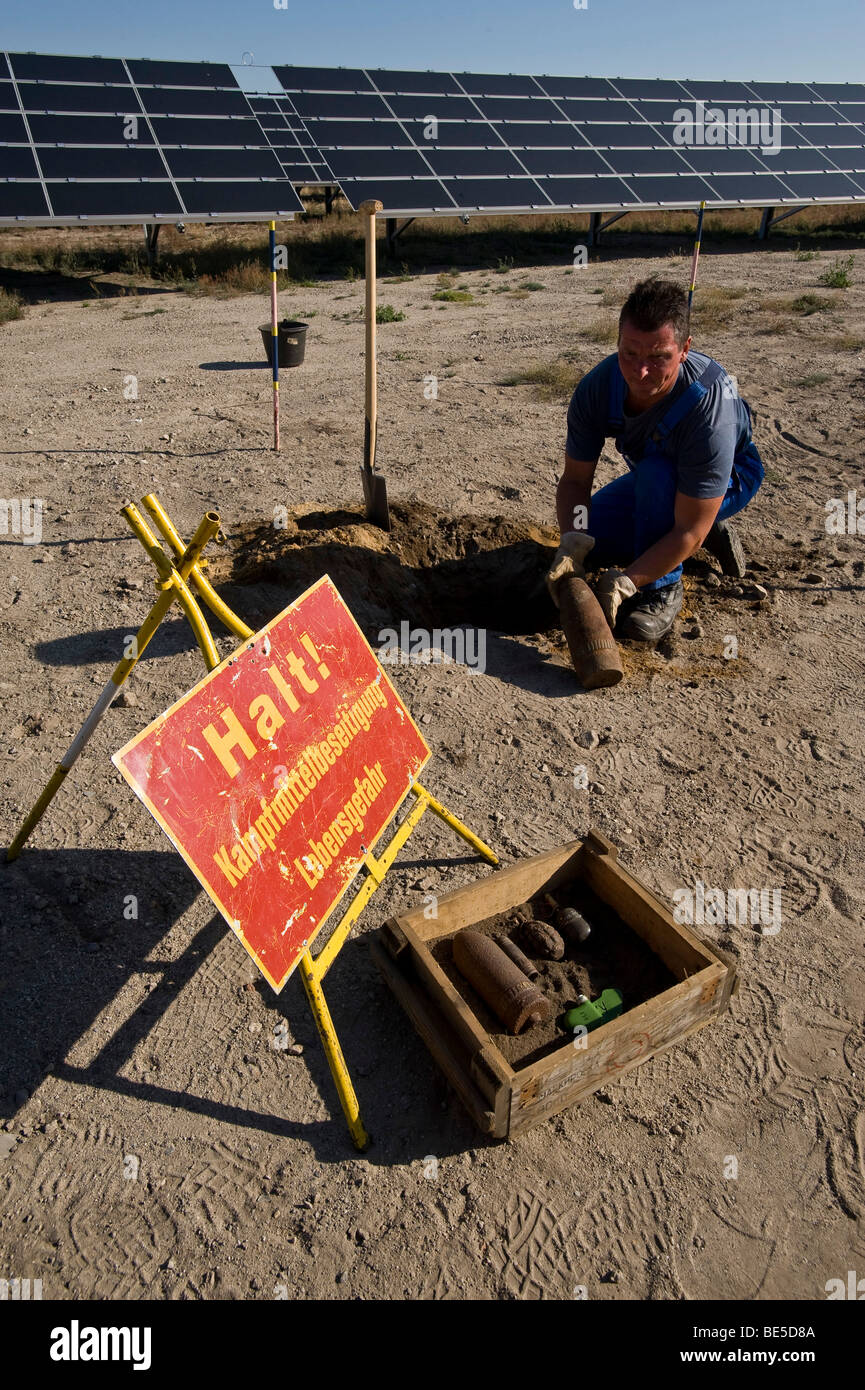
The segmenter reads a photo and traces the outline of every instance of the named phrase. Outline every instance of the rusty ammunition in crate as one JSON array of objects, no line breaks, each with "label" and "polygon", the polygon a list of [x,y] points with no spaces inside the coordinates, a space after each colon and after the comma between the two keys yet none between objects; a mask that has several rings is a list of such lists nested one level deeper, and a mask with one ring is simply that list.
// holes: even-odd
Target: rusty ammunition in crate
[{"label": "rusty ammunition in crate", "polygon": [[564,941],[555,928],[540,919],[532,919],[523,922],[516,928],[516,934],[520,947],[533,956],[551,960],[561,960],[565,953]]},{"label": "rusty ammunition in crate", "polygon": [[543,897],[552,914],[552,920],[556,927],[572,944],[583,945],[591,933],[592,928],[583,916],[575,909],[571,907],[560,908],[551,894],[547,893]]},{"label": "rusty ammunition in crate", "polygon": [[502,950],[492,938],[471,930],[463,930],[453,940],[453,959],[457,968],[512,1034],[517,1035],[526,1027],[550,1021],[554,1013],[554,1005]]},{"label": "rusty ammunition in crate", "polygon": [[562,626],[575,672],[580,683],[586,690],[615,685],[623,679],[623,669],[615,640],[597,598],[584,580],[568,575],[559,580],[556,591]]},{"label": "rusty ammunition in crate", "polygon": [[530,980],[536,980],[539,976],[539,971],[533,963],[520,949],[516,942],[506,935],[495,938],[496,942],[509,957]]}]

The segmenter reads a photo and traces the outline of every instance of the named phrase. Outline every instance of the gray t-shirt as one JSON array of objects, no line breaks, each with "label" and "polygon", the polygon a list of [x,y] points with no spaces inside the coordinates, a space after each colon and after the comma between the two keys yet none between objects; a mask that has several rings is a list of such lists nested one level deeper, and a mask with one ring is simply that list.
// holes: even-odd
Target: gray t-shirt
[{"label": "gray t-shirt", "polygon": [[[727,492],[734,456],[751,438],[749,411],[732,378],[723,372],[664,442],[664,451],[676,463],[678,491],[691,498],[716,498]],[[617,369],[618,359],[614,352],[583,377],[572,396],[567,415],[567,453],[574,459],[589,461],[599,458],[605,439],[615,434],[609,419],[610,374]],[[680,366],[677,384],[658,404],[637,415],[624,417],[624,425],[616,440],[616,447],[629,465],[641,459],[648,438],[677,399],[699,378],[712,359],[692,350]]]}]

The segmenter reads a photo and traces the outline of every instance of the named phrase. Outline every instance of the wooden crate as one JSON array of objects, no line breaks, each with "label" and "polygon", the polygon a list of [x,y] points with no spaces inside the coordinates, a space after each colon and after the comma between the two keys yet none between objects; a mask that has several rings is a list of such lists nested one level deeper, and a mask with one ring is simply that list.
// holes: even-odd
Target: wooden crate
[{"label": "wooden crate", "polygon": [[[585,839],[533,857],[439,898],[436,919],[425,917],[422,907],[390,920],[376,934],[371,946],[380,971],[479,1127],[494,1138],[511,1137],[570,1106],[709,1023],[725,1011],[738,983],[733,961],[715,945],[704,942],[685,926],[677,925],[662,901],[617,863],[618,849],[603,835],[591,829]],[[579,878],[659,956],[678,983],[587,1035],[581,1048],[570,1039],[541,1059],[513,1068],[432,955],[431,943],[527,901],[537,893],[555,890]]]}]

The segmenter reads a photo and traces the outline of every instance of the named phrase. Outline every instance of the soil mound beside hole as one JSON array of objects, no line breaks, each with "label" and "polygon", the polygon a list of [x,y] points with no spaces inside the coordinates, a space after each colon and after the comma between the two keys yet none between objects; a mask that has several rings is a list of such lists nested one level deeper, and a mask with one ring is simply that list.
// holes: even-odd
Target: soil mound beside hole
[{"label": "soil mound beside hole", "polygon": [[556,623],[557,615],[543,581],[558,542],[557,530],[527,521],[444,514],[419,501],[392,503],[390,534],[369,523],[361,511],[309,507],[289,512],[283,527],[271,524],[245,530],[234,542],[229,571],[213,574],[216,581],[245,585],[267,584],[285,587],[287,604],[323,575],[328,573],[369,640],[375,640],[380,630],[405,622],[428,629],[466,625],[519,635],[546,630]]}]

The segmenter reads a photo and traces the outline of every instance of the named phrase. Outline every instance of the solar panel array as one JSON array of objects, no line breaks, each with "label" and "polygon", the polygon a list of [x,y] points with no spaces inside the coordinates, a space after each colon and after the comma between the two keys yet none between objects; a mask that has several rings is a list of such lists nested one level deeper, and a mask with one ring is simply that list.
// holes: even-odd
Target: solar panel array
[{"label": "solar panel array", "polygon": [[659,208],[774,206],[865,200],[865,84],[613,79],[275,66],[283,94],[246,95],[226,64],[10,54],[0,59],[0,222],[262,220],[302,210],[293,185],[338,185],[354,208],[367,198],[379,198],[388,216],[474,212],[608,211]]},{"label": "solar panel array", "polygon": [[[353,207],[367,198],[380,198],[388,214],[670,208],[761,206],[821,201],[854,202],[865,198],[865,86],[855,84],[648,80],[420,72],[278,66],[273,68],[289,99],[277,104],[300,150],[318,151],[331,172]],[[693,113],[690,143],[680,143],[683,110]],[[718,124],[709,111],[719,108],[725,113],[722,143],[717,143]],[[726,113],[745,110],[752,124],[747,129]]]},{"label": "solar panel array", "polygon": [[228,65],[217,64],[71,57],[11,53],[0,59],[0,222],[19,221],[73,223],[82,221],[257,220],[296,212],[303,208]]}]

